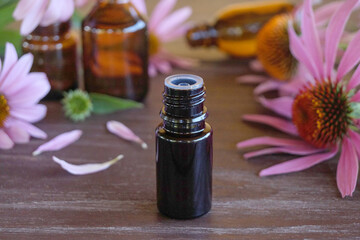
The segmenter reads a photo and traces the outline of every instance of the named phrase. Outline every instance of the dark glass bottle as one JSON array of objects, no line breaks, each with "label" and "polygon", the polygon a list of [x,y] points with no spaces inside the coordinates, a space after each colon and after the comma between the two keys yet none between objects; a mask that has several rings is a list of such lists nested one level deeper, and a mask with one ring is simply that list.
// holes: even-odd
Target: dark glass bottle
[{"label": "dark glass bottle", "polygon": [[30,34],[23,39],[22,47],[23,53],[32,53],[34,56],[34,62],[32,67],[32,71],[37,72],[45,72],[47,75],[51,86],[51,90],[46,99],[61,99],[64,91],[77,88],[78,79],[77,62],[77,39],[74,32],[71,31],[71,25],[70,21],[65,21],[67,22],[58,23],[45,27],[39,26]]},{"label": "dark glass bottle", "polygon": [[91,12],[84,20],[82,24],[83,50],[83,55],[85,86],[86,90],[90,92],[97,92],[119,97],[142,101],[146,96],[148,89],[148,35],[146,23],[138,12],[134,7],[129,0],[99,0]]},{"label": "dark glass bottle", "polygon": [[214,25],[202,25],[196,26],[188,31],[186,36],[190,46],[195,47],[203,46],[208,47],[215,46],[230,55],[237,57],[255,57],[257,50],[256,36],[261,27],[274,16],[278,14],[291,11],[293,8],[293,4],[286,0],[272,0],[263,2],[252,1],[231,5],[221,10]]},{"label": "dark glass bottle", "polygon": [[160,114],[163,121],[156,130],[156,164],[157,186],[157,203],[159,211],[163,214],[172,218],[181,219],[186,219],[198,217],[204,215],[211,209],[212,193],[212,146],[213,132],[211,127],[205,120],[208,114],[205,106],[204,108],[205,92],[205,87],[202,78],[192,75],[175,75],[165,79],[164,101],[164,106]]}]

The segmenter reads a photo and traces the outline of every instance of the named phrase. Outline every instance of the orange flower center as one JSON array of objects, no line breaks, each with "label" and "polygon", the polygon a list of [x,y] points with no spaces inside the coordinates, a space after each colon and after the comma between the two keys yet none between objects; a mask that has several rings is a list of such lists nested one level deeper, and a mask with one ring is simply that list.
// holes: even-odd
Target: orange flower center
[{"label": "orange flower center", "polygon": [[151,33],[149,35],[149,55],[151,56],[159,52],[160,47],[161,43],[156,35],[155,35]]},{"label": "orange flower center", "polygon": [[322,148],[334,144],[343,137],[347,130],[351,120],[349,116],[351,112],[347,97],[343,92],[342,88],[336,84],[329,82],[322,82],[315,85],[309,85],[296,96],[292,108],[293,122],[297,128],[299,134],[303,139],[316,147]]},{"label": "orange flower center", "polygon": [[287,80],[291,78],[296,69],[297,65],[297,61],[292,55],[289,47],[288,24],[292,17],[288,14],[281,14],[276,16],[269,20],[269,22],[265,24],[258,34],[257,39],[257,56],[259,60],[262,64],[267,73],[273,77],[280,80]]},{"label": "orange flower center", "polygon": [[0,128],[4,127],[5,120],[6,120],[10,113],[10,108],[8,104],[7,100],[4,95],[1,95],[0,93]]}]

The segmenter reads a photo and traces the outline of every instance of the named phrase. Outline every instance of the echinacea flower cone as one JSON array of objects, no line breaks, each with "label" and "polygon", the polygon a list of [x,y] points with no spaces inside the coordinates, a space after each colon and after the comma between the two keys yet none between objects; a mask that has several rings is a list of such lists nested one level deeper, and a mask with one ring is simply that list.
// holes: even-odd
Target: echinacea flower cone
[{"label": "echinacea flower cone", "polygon": [[346,132],[351,122],[349,115],[351,112],[347,98],[344,94],[342,88],[336,84],[329,82],[320,82],[313,86],[308,86],[295,97],[292,109],[292,113],[293,123],[297,128],[300,136],[305,140],[316,147],[321,148],[330,146],[336,144],[337,141],[342,139],[343,136]]},{"label": "echinacea flower cone", "polygon": [[288,28],[288,24],[292,17],[290,14],[280,14],[270,19],[268,23],[259,31],[257,38],[257,57],[263,67],[269,75],[279,80],[285,81],[290,79],[296,71],[297,63],[296,59],[292,55],[289,46],[289,40],[287,28]]}]

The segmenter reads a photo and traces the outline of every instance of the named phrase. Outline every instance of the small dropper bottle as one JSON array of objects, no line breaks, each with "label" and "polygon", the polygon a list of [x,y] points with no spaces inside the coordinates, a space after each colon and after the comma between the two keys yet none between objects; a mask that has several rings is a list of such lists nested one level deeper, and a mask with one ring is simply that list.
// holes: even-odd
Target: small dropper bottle
[{"label": "small dropper bottle", "polygon": [[195,218],[204,215],[211,209],[212,191],[212,144],[213,132],[211,126],[204,121],[208,115],[206,107],[204,106],[205,96],[205,86],[202,78],[194,75],[183,74],[171,76],[165,79],[165,89],[163,95],[164,99],[163,101],[164,105],[161,111],[160,115],[163,121],[156,130],[156,164],[157,186],[157,203],[159,211],[163,214],[172,218],[181,219],[186,219]]},{"label": "small dropper bottle", "polygon": [[262,27],[267,22],[274,16],[278,14],[290,12],[294,6],[289,0],[267,0],[265,1],[248,1],[230,5],[220,10],[217,15],[215,23],[211,25],[206,24],[199,25],[189,29],[186,36],[188,43],[191,47],[216,47],[220,50],[232,56],[241,58],[256,57],[257,47],[256,37],[258,32]]}]

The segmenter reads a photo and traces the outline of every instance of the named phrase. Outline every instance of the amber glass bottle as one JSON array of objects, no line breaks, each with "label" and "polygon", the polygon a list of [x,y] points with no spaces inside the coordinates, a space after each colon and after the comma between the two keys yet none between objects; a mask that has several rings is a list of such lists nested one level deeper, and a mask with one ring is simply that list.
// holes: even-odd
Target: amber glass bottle
[{"label": "amber glass bottle", "polygon": [[217,20],[214,25],[202,25],[196,26],[187,32],[187,39],[190,46],[194,47],[203,46],[205,47],[216,46],[221,50],[232,56],[239,57],[252,57],[256,56],[256,35],[263,25],[275,15],[278,14],[291,11],[293,8],[293,4],[285,0],[268,0],[270,1],[256,2],[252,1],[231,5],[221,10],[217,16]]},{"label": "amber glass bottle", "polygon": [[83,48],[83,55],[85,86],[86,90],[90,92],[97,92],[119,97],[142,101],[146,96],[148,89],[148,36],[146,23],[134,7],[129,0],[99,0],[90,13],[84,20],[82,26]]},{"label": "amber glass bottle", "polygon": [[213,132],[211,127],[205,120],[208,114],[204,105],[205,95],[205,87],[202,78],[197,76],[184,74],[171,76],[165,80],[164,101],[163,99],[164,106],[161,111],[161,117],[163,121],[156,130],[156,164],[157,186],[157,203],[159,211],[163,214],[170,217],[180,219],[186,219],[198,217],[204,215],[211,209],[212,195],[212,156]]},{"label": "amber glass bottle", "polygon": [[51,85],[51,90],[47,97],[51,99],[58,99],[62,97],[62,93],[65,91],[76,88],[78,79],[77,62],[77,39],[75,33],[71,31],[71,25],[70,20],[66,22],[58,23],[45,27],[39,26],[30,34],[24,38],[22,45],[22,49],[24,53],[32,53],[34,56],[34,62],[32,67],[32,71],[37,72],[45,72],[47,75]]}]

